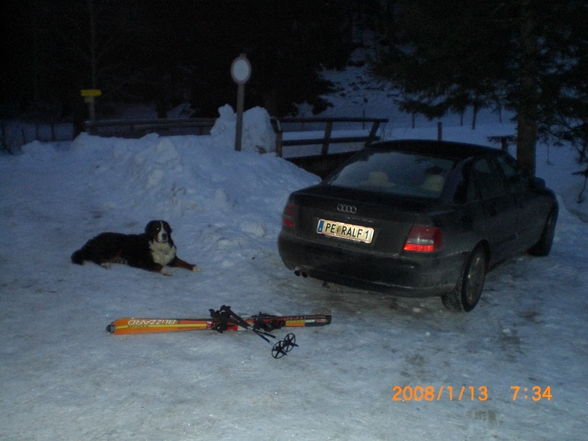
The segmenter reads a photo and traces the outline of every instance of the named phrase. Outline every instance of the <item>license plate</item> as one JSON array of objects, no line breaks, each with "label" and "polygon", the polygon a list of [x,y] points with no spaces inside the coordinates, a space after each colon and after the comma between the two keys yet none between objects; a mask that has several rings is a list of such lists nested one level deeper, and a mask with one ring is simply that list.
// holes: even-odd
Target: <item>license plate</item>
[{"label": "license plate", "polygon": [[369,227],[343,223],[324,219],[319,219],[317,226],[317,233],[324,235],[368,244],[372,242],[374,233],[374,229]]}]

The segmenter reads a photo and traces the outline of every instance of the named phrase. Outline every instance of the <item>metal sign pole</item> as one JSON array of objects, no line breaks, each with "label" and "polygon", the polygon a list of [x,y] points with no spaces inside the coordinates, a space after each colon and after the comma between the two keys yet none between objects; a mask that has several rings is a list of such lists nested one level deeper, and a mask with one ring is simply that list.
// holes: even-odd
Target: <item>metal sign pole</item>
[{"label": "metal sign pole", "polygon": [[243,117],[244,97],[244,93],[245,85],[241,83],[242,84],[238,84],[237,95],[236,122],[236,126],[235,151],[241,151],[242,139]]},{"label": "metal sign pole", "polygon": [[89,120],[91,121],[95,121],[96,117],[95,108],[95,100],[93,96],[91,96],[87,99],[89,111]]},{"label": "metal sign pole", "polygon": [[238,85],[237,94],[236,124],[235,145],[235,151],[241,151],[242,139],[244,102],[245,92],[245,84],[249,79],[251,75],[251,65],[245,54],[241,54],[240,56],[233,60],[231,67],[231,75],[234,81]]},{"label": "metal sign pole", "polygon": [[95,107],[95,98],[102,95],[102,91],[98,89],[82,89],[80,92],[85,101],[88,105],[89,120],[93,122],[96,118]]}]

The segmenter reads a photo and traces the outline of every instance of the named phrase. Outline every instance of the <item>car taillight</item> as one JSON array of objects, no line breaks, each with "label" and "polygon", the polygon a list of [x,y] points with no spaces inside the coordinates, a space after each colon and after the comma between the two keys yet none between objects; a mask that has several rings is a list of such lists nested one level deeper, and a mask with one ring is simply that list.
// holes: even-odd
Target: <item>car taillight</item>
[{"label": "car taillight", "polygon": [[288,202],[285,207],[283,211],[282,219],[282,223],[283,227],[290,228],[295,228],[295,219],[297,210],[297,206],[292,202]]},{"label": "car taillight", "polygon": [[432,226],[414,225],[411,229],[404,245],[403,251],[425,253],[429,253],[437,251],[441,248],[442,240],[442,231],[440,228]]}]

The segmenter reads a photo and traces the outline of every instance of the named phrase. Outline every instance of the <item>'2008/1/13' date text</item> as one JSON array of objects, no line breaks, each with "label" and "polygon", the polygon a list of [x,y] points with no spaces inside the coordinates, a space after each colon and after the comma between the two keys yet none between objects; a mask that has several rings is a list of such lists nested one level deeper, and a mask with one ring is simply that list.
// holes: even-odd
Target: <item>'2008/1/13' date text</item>
[{"label": "'2008/1/13' date text", "polygon": [[[451,386],[416,386],[406,385],[404,386],[396,385],[392,387],[392,401],[439,401],[443,400],[454,401],[487,401],[489,398],[489,389],[487,385],[475,386],[466,386],[464,385],[455,387]],[[539,401],[552,399],[551,386],[546,386],[542,387],[537,385],[528,387],[520,386],[510,386],[512,401]]]}]

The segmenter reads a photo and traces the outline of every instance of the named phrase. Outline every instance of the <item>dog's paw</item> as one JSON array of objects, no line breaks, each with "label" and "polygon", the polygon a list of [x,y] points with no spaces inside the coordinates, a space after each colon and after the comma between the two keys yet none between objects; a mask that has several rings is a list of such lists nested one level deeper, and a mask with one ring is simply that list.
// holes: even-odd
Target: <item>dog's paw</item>
[{"label": "dog's paw", "polygon": [[100,264],[100,266],[106,269],[110,269],[111,267],[111,263],[109,262],[104,262]]},{"label": "dog's paw", "polygon": [[164,269],[163,268],[160,272],[162,275],[167,276],[172,276],[172,273],[167,271]]},{"label": "dog's paw", "polygon": [[192,271],[195,272],[201,272],[201,268],[196,265],[192,265]]}]

